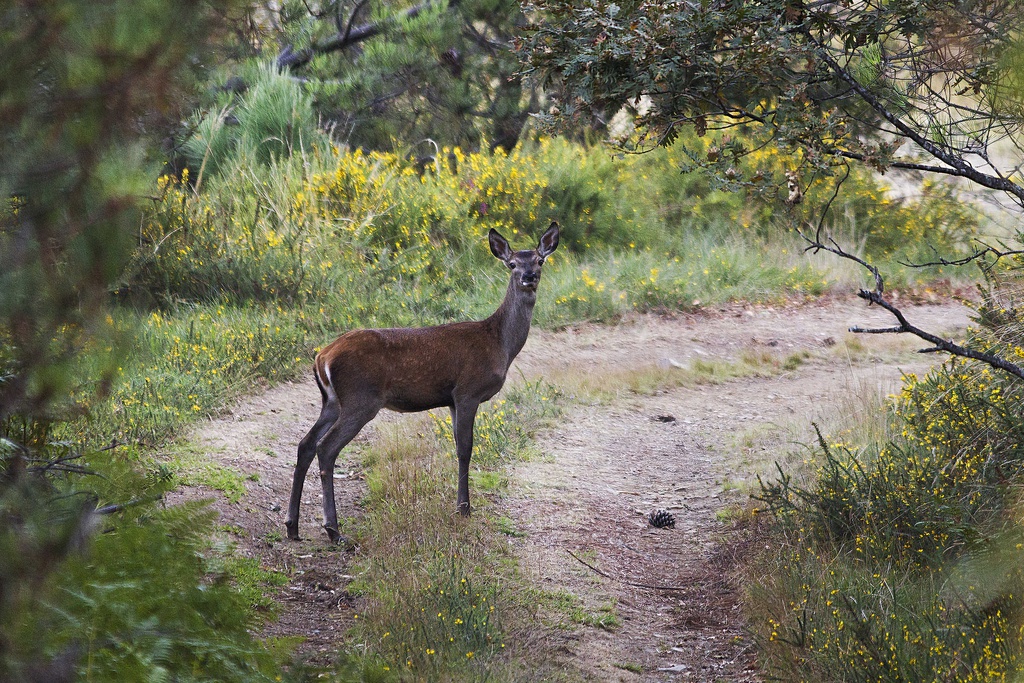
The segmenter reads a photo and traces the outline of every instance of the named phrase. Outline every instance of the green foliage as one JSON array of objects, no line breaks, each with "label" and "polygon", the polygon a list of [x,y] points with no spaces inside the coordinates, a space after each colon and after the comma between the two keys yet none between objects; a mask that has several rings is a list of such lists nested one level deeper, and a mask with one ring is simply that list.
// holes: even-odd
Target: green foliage
[{"label": "green foliage", "polygon": [[[257,559],[228,555],[224,560],[224,571],[234,581],[238,595],[244,603],[266,614],[273,616],[276,612],[277,604],[268,593],[273,588],[288,584],[289,578],[285,573],[263,568]],[[224,553],[232,553],[235,549],[228,547]],[[277,541],[281,540],[278,533]]]},{"label": "green foliage", "polygon": [[[195,64],[200,64],[215,17],[231,8],[228,2],[6,2],[0,13],[0,35],[6,56],[0,68],[0,158],[0,388],[0,679],[7,681],[267,681],[281,669],[278,655],[251,636],[252,614],[225,578],[214,577],[205,558],[210,516],[195,505],[158,508],[153,499],[168,488],[165,476],[141,477],[135,459],[117,449],[109,423],[101,435],[81,429],[91,408],[114,406],[106,397],[123,359],[125,334],[108,313],[108,291],[128,260],[141,215],[136,199],[146,194],[155,169],[146,149],[159,135]],[[110,445],[100,451],[85,444],[90,441]]]},{"label": "green foliage", "polygon": [[[7,523],[0,534],[5,580],[0,625],[6,637],[0,672],[5,680],[182,681],[269,681],[280,668],[282,655],[252,637],[250,630],[256,623],[247,602],[234,588],[229,574],[216,574],[207,558],[213,516],[199,504],[159,507],[152,502],[168,485],[158,478],[140,479],[132,462],[96,452],[77,462],[99,475],[47,484],[32,475],[24,475],[2,490],[0,509]],[[107,517],[88,514],[95,501],[122,501],[133,494],[141,500]]]},{"label": "green foliage", "polygon": [[[51,661],[59,650],[51,640],[39,637],[47,631],[33,629],[30,621],[39,612],[40,598],[48,593],[44,587],[49,573],[70,554],[76,551],[88,526],[83,514],[90,508],[91,501],[81,496],[69,496],[55,490],[38,477],[15,472],[12,460],[18,456],[11,441],[4,439],[0,445],[6,479],[0,491],[0,518],[4,523],[0,528],[0,616],[0,631],[3,635],[3,646],[0,652],[0,678],[13,681],[25,680],[34,668],[43,673],[52,668],[51,680],[67,680],[75,664],[74,652],[69,663],[61,666]],[[23,460],[17,467],[25,467]]]},{"label": "green foliage", "polygon": [[406,669],[428,677],[468,667],[474,669],[504,647],[495,606],[500,604],[499,598],[500,586],[479,576],[460,560],[453,547],[449,553],[440,553],[432,558],[427,558],[423,573],[426,584],[403,597],[394,607],[405,620],[398,624],[394,618],[376,626],[394,627],[395,631],[385,631],[381,634],[379,654],[384,660],[396,662],[395,670]]},{"label": "green foliage", "polygon": [[202,553],[211,529],[211,516],[202,514],[195,506],[184,506],[150,514],[143,525],[130,519],[113,533],[98,537],[88,558],[70,564],[58,588],[59,601],[52,606],[59,619],[51,616],[49,626],[58,644],[82,639],[87,651],[80,675],[95,681],[160,680],[169,677],[179,680],[270,681],[279,663],[262,645],[254,641],[248,631],[252,622],[247,605],[225,580],[208,582]]},{"label": "green foliage", "polygon": [[309,330],[321,330],[303,312],[287,313],[282,309],[241,308],[207,305],[182,308],[174,315],[155,312],[139,319],[126,310],[108,322],[124,336],[133,335],[135,342],[123,360],[118,379],[108,385],[105,399],[96,401],[89,386],[70,395],[85,414],[54,428],[61,439],[97,445],[108,443],[113,438],[126,443],[156,445],[193,419],[219,412],[232,398],[262,382],[289,378],[299,364],[309,358]]},{"label": "green foliage", "polygon": [[[182,80],[203,49],[213,14],[211,5],[194,3],[51,0],[50,2],[8,2],[0,12],[0,36],[6,56],[0,69],[0,117],[5,123],[0,138],[0,278],[0,340],[5,378],[13,366],[17,372],[0,384],[0,419],[16,411],[45,412],[82,377],[77,371],[80,346],[100,333],[94,325],[109,285],[116,279],[131,249],[130,237],[139,220],[135,198],[145,193],[145,171],[152,170],[145,157],[145,143],[158,133],[158,116],[178,94]],[[102,370],[109,379],[115,367],[111,359]]]},{"label": "green foliage", "polygon": [[160,472],[174,478],[175,485],[201,486],[222,492],[229,503],[238,503],[246,493],[244,479],[241,473],[233,469],[219,464],[211,459],[210,453],[186,445],[172,448],[168,454],[166,462],[161,462],[156,466]]},{"label": "green foliage", "polygon": [[[1019,206],[1024,202],[1024,189],[1011,164],[1022,148],[1020,107],[1011,104],[1019,95],[1019,76],[1013,72],[1013,56],[1019,49],[1020,4],[970,5],[948,1],[871,3],[852,8],[829,4],[814,6],[782,0],[721,6],[710,3],[577,3],[564,0],[536,0],[527,10],[533,20],[518,48],[533,73],[554,95],[550,118],[572,129],[625,109],[642,112],[636,117],[636,134],[619,138],[625,147],[642,149],[674,144],[690,126],[708,145],[687,145],[689,158],[683,167],[708,170],[714,186],[772,195],[786,190],[787,177],[743,171],[743,159],[773,146],[799,157],[791,173],[802,191],[843,174],[852,160],[881,173],[894,166],[954,175],[1006,194]],[[943,59],[943,45],[951,39],[960,47],[962,60]],[[998,144],[1013,150],[1004,161],[988,157]]]},{"label": "green foliage", "polygon": [[215,176],[222,172],[238,153],[238,140],[226,123],[231,109],[228,104],[219,102],[217,108],[194,116],[194,133],[182,143],[182,151],[191,166],[196,169],[197,185],[205,177]]},{"label": "green foliage", "polygon": [[253,152],[257,161],[266,165],[270,160],[280,158],[324,139],[318,133],[311,99],[302,89],[299,83],[270,67],[266,67],[246,94],[237,111],[237,116],[242,144]]},{"label": "green foliage", "polygon": [[202,182],[202,178],[230,172],[239,163],[250,159],[260,166],[274,168],[272,163],[304,150],[329,146],[328,137],[318,129],[312,100],[299,83],[274,67],[266,65],[254,70],[253,83],[235,105],[230,98],[221,97],[208,111],[196,114],[195,132],[183,142],[182,148],[190,168],[194,169],[197,184]]},{"label": "green foliage", "polygon": [[[1003,680],[1024,671],[1024,574],[1020,570],[1024,545],[1019,525],[1020,487],[1024,472],[1024,432],[1016,409],[1022,399],[1020,384],[1002,373],[954,359],[920,379],[910,375],[893,403],[889,440],[860,446],[831,442],[819,434],[816,478],[802,486],[783,473],[778,481],[762,484],[762,498],[771,516],[772,551],[761,558],[754,590],[755,621],[772,671],[785,672],[790,680],[933,680],[949,676],[958,681]],[[986,324],[974,345],[1016,359],[1024,354],[1020,311],[1005,297],[1018,289],[1015,278],[988,292],[978,318]]]},{"label": "green foliage", "polygon": [[[779,204],[722,192],[706,194],[699,177],[674,171],[681,148],[611,161],[601,149],[588,150],[564,141],[546,140],[508,155],[440,150],[448,162],[433,164],[423,176],[394,154],[320,150],[272,162],[269,169],[241,164],[231,177],[209,182],[200,196],[165,178],[161,196],[141,228],[143,245],[120,291],[138,299],[154,296],[164,307],[173,301],[310,303],[336,299],[348,309],[380,310],[387,303],[374,300],[383,285],[401,292],[427,318],[460,315],[459,294],[480,284],[479,279],[492,266],[484,237],[491,227],[513,238],[523,234],[532,239],[552,220],[559,220],[567,249],[604,264],[619,291],[639,294],[630,304],[643,309],[708,299],[707,290],[748,298],[752,291],[821,291],[807,266],[761,269],[761,262],[777,249],[786,217]],[[868,175],[852,172],[834,206],[835,229],[866,245],[871,256],[912,258],[930,246],[945,252],[957,250],[977,225],[949,192],[929,185],[921,199],[894,200]],[[781,174],[791,161],[778,153],[761,152],[749,161],[766,172]],[[645,253],[629,273],[602,255],[607,247]],[[671,272],[673,281],[646,282],[653,270]],[[409,316],[409,312],[393,311],[391,319]],[[745,258],[742,251],[761,251]],[[603,305],[611,313],[615,301]]]},{"label": "green foliage", "polygon": [[242,62],[224,65],[222,78],[232,83],[252,78],[252,62],[271,60],[303,88],[313,102],[317,120],[331,130],[335,138],[364,149],[392,150],[406,142],[423,142],[416,155],[430,156],[429,142],[475,150],[487,145],[511,150],[518,141],[529,112],[537,107],[537,92],[524,89],[518,61],[508,48],[516,29],[524,20],[519,4],[508,0],[463,0],[459,2],[394,2],[370,4],[341,0],[313,3],[292,0],[260,7],[237,23],[238,44],[235,52]]}]

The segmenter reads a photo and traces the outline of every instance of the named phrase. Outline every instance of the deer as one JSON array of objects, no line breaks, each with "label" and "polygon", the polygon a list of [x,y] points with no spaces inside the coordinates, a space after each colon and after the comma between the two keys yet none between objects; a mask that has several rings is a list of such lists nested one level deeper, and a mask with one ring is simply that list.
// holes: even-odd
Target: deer
[{"label": "deer", "polygon": [[493,228],[488,232],[489,251],[512,271],[505,297],[495,312],[486,319],[416,328],[363,329],[346,332],[322,349],[314,359],[313,374],[322,399],[321,412],[310,431],[299,441],[286,522],[288,539],[299,540],[299,508],[306,475],[314,457],[318,459],[323,498],[323,526],[332,544],[343,540],[338,529],[333,476],[338,454],[382,408],[400,412],[417,412],[446,407],[450,410],[458,463],[457,512],[463,516],[470,516],[469,475],[475,418],[480,404],[492,398],[503,386],[511,364],[525,344],[530,330],[542,265],[559,244],[559,225],[553,221],[540,239],[536,249],[513,251],[506,239]]}]

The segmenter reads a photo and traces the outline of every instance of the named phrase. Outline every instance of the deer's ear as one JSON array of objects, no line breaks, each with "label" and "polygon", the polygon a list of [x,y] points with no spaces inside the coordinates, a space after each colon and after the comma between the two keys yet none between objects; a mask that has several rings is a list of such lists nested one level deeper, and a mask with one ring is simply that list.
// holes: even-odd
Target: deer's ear
[{"label": "deer's ear", "polygon": [[513,253],[507,241],[502,235],[492,228],[489,232],[488,237],[490,249],[493,255],[504,262],[509,263],[512,259]]},{"label": "deer's ear", "polygon": [[557,222],[552,222],[550,226],[542,236],[539,243],[537,251],[542,258],[549,256],[557,247],[559,243],[559,227]]}]

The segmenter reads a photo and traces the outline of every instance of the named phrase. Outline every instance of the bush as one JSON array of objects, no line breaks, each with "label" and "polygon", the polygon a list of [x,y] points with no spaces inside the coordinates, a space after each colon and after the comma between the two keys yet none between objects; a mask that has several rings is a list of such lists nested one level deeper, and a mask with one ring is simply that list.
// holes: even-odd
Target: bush
[{"label": "bush", "polygon": [[[832,443],[819,434],[817,475],[809,486],[799,486],[788,474],[762,486],[761,498],[770,512],[769,545],[776,549],[755,562],[754,623],[765,649],[768,668],[793,680],[1001,680],[1024,671],[1024,534],[1018,524],[1021,486],[1024,482],[1024,429],[1017,408],[1024,399],[1024,388],[1011,376],[955,358],[922,378],[907,376],[901,394],[893,400],[889,441],[859,447]],[[1024,325],[1020,313],[1001,298],[1006,282],[988,294],[977,318],[986,324],[974,345],[1015,358],[1024,357]]]},{"label": "bush", "polygon": [[254,70],[253,84],[237,101],[229,95],[219,97],[215,105],[205,112],[197,112],[193,117],[194,132],[182,143],[182,149],[198,185],[204,177],[218,176],[245,166],[248,160],[265,167],[295,153],[329,146],[327,137],[318,127],[311,96],[305,93],[300,83],[269,64]]},{"label": "bush", "polygon": [[[5,522],[0,532],[0,568],[5,577],[25,579],[7,585],[0,593],[0,630],[4,635],[0,661],[0,676],[5,680],[178,681],[271,681],[280,671],[285,651],[254,639],[249,630],[257,625],[253,611],[234,589],[230,575],[212,573],[209,542],[214,516],[195,503],[163,508],[153,502],[170,484],[156,477],[144,478],[137,474],[134,460],[112,457],[108,450],[79,457],[57,444],[36,453],[20,476],[10,466],[11,452],[0,453],[0,464],[10,477],[0,489],[0,514]],[[132,501],[119,512],[100,518],[91,512],[95,504]],[[35,467],[48,467],[64,476],[47,481],[31,471]]]},{"label": "bush", "polygon": [[[395,288],[428,307],[443,299],[435,311],[460,312],[455,299],[479,285],[478,276],[491,268],[485,237],[491,227],[514,239],[532,240],[554,219],[562,225],[564,251],[603,257],[605,250],[651,252],[653,262],[692,264],[717,245],[719,258],[704,265],[716,289],[755,290],[816,292],[822,288],[804,265],[794,280],[788,261],[770,253],[799,246],[783,232],[774,207],[733,194],[700,195],[698,178],[673,171],[675,148],[613,161],[603,150],[588,150],[563,141],[544,140],[510,153],[471,153],[443,148],[421,176],[413,164],[394,154],[347,152],[320,146],[296,156],[271,158],[265,166],[239,165],[235,174],[205,183],[205,193],[196,196],[185,183],[162,179],[161,196],[143,225],[140,248],[120,292],[145,304],[151,296],[164,308],[180,301],[286,303],[297,305],[327,301],[338,295],[347,302],[364,300],[383,286]],[[933,258],[932,248],[949,254],[971,236],[978,223],[953,201],[951,190],[927,185],[919,202],[890,200],[869,176],[852,173],[833,209],[833,230],[847,242],[869,245],[871,255]],[[640,307],[664,307],[707,298],[691,287],[661,281],[632,302]],[[766,152],[754,158],[780,172],[789,161]],[[782,265],[764,281],[758,261]],[[760,252],[754,260],[734,256],[741,251]]]}]

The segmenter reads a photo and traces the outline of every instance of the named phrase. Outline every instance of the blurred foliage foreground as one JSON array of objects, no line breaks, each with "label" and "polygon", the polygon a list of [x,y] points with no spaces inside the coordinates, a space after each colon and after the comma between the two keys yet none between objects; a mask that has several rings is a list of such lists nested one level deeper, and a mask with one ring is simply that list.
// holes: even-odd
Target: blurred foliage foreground
[{"label": "blurred foliage foreground", "polygon": [[[700,177],[678,174],[677,149],[615,160],[604,150],[544,139],[508,154],[442,149],[426,168],[395,154],[347,152],[321,142],[262,155],[239,145],[211,171],[161,178],[141,212],[125,214],[118,235],[135,235],[134,250],[106,265],[105,295],[31,336],[20,335],[25,314],[7,316],[0,334],[0,381],[5,388],[20,387],[24,403],[6,405],[0,423],[0,516],[0,678],[7,680],[263,680],[281,672],[280,648],[251,636],[258,622],[210,545],[211,521],[201,506],[162,507],[155,501],[178,481],[173,471],[145,454],[191,421],[216,413],[244,392],[291,375],[305,366],[316,344],[356,325],[417,325],[487,315],[501,299],[506,275],[486,250],[484,236],[492,226],[525,248],[552,218],[561,222],[567,250],[548,267],[537,313],[538,324],[552,327],[584,320],[613,320],[629,311],[690,309],[731,299],[770,300],[821,294],[835,279],[799,258],[800,246],[784,228],[795,217],[785,207],[711,191]],[[869,245],[880,260],[959,247],[978,225],[949,192],[930,186],[918,200],[894,201],[870,176],[852,174],[834,208],[832,230]],[[32,206],[17,200],[6,209],[0,232],[8,249]],[[10,271],[8,291],[30,292],[45,276]],[[750,161],[781,175],[792,161],[767,151]],[[57,348],[60,363],[29,362],[32,349]]]},{"label": "blurred foliage foreground", "polygon": [[149,190],[147,156],[161,118],[176,118],[172,103],[179,100],[191,66],[199,63],[214,18],[227,2],[13,1],[0,5],[0,43],[5,47],[0,72],[0,322],[0,680],[60,683],[65,681],[268,680],[279,667],[274,646],[252,639],[253,614],[223,573],[216,573],[209,547],[210,515],[195,505],[164,509],[153,502],[172,482],[165,477],[147,475],[130,454],[113,445],[114,431],[91,443],[79,427],[91,421],[92,406],[126,375],[117,369],[130,337],[113,333],[109,291],[128,263],[139,221],[138,197]]}]

